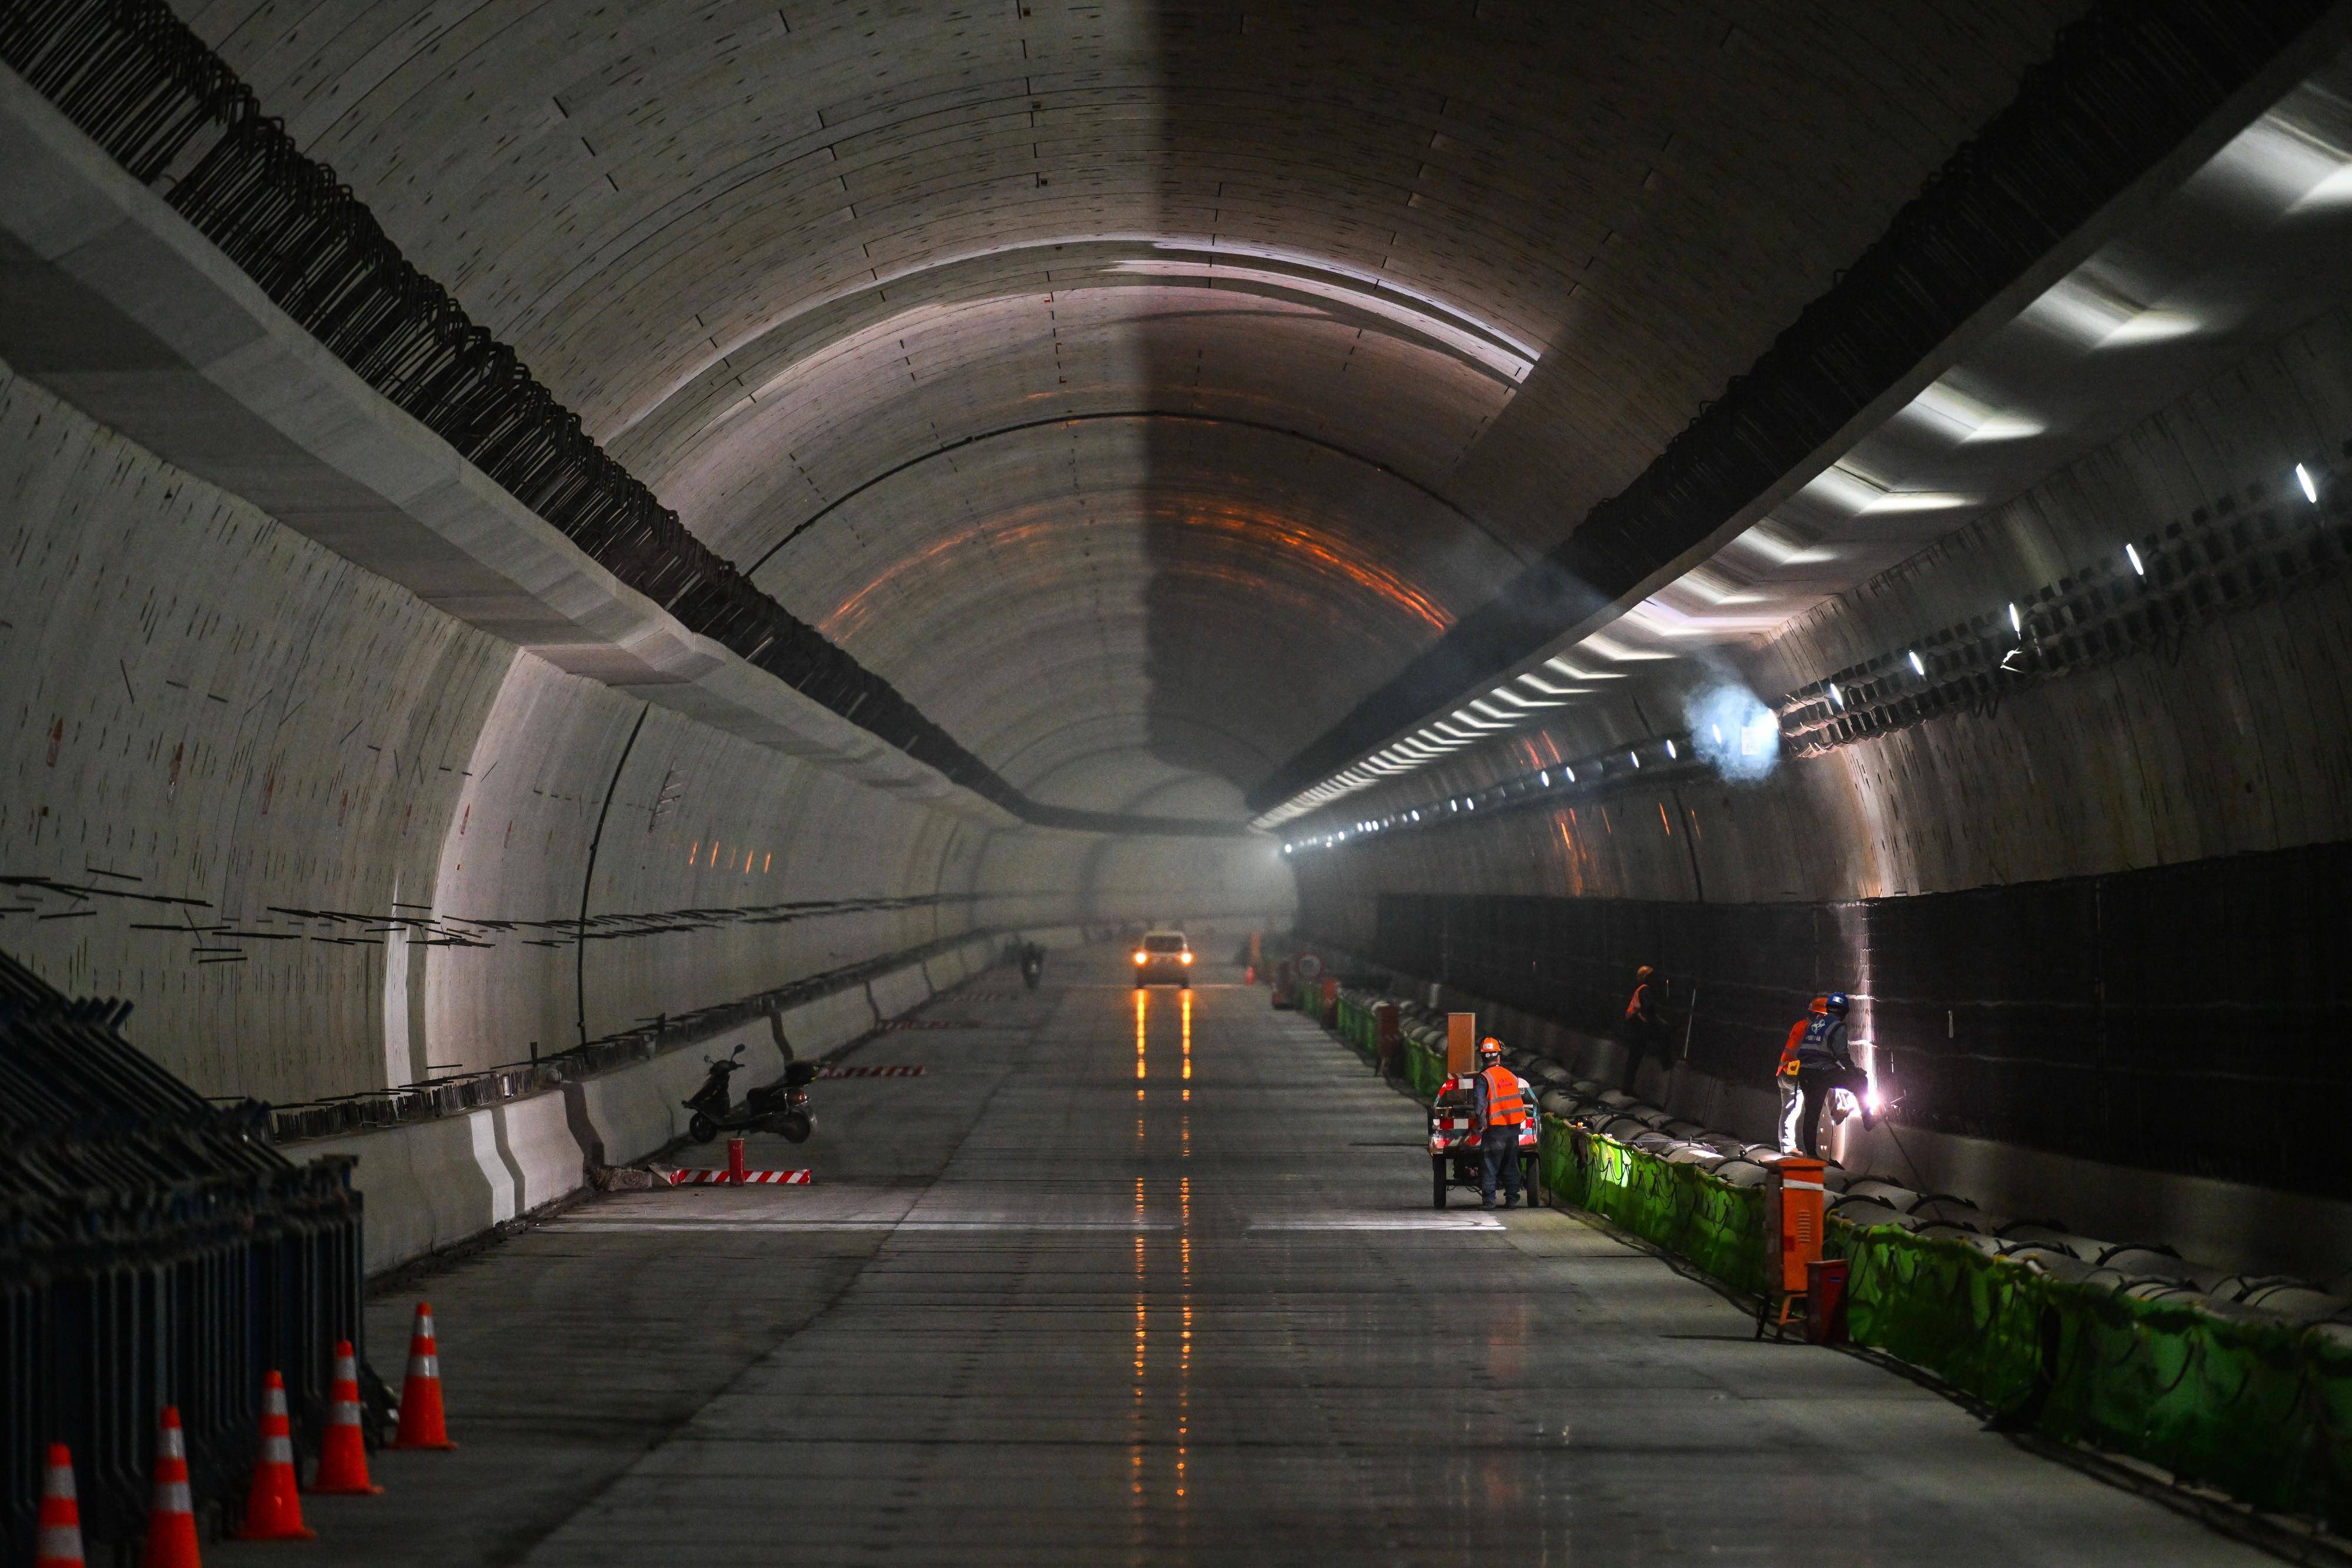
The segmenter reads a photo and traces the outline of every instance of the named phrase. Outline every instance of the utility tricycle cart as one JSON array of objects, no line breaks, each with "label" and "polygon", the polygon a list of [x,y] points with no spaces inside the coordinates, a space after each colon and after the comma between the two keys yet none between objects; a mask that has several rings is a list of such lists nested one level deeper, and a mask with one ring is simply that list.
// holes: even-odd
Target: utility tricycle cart
[{"label": "utility tricycle cart", "polygon": [[[1483,1155],[1480,1133],[1474,1114],[1475,1074],[1450,1075],[1428,1113],[1428,1145],[1432,1165],[1433,1207],[1446,1208],[1448,1189],[1458,1185],[1477,1193],[1483,1190]],[[1521,1188],[1527,1203],[1534,1207],[1542,1204],[1538,1123],[1533,1113],[1534,1093],[1522,1078],[1521,1093],[1531,1113],[1520,1128]]]}]

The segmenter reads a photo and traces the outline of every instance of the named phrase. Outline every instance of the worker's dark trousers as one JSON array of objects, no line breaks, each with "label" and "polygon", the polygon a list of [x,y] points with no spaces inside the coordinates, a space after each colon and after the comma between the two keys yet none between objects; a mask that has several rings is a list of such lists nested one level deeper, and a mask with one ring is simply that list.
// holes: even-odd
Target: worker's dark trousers
[{"label": "worker's dark trousers", "polygon": [[1798,1082],[1802,1101],[1799,1112],[1799,1153],[1810,1158],[1820,1158],[1819,1139],[1820,1115],[1832,1090],[1843,1087],[1859,1095],[1866,1089],[1867,1080],[1864,1073],[1827,1064],[1801,1063]]},{"label": "worker's dark trousers", "polygon": [[[1629,1026],[1622,1036],[1627,1053],[1621,1089],[1626,1095],[1638,1095],[1636,1085],[1639,1071],[1644,1059],[1653,1053],[1655,1048],[1647,1032]],[[1664,1052],[1657,1051],[1662,1060]]]},{"label": "worker's dark trousers", "polygon": [[1504,1179],[1504,1191],[1510,1201],[1516,1202],[1519,1197],[1521,1185],[1519,1133],[1516,1127],[1490,1127],[1485,1131],[1482,1140],[1482,1198],[1490,1205],[1496,1198],[1498,1172]]}]

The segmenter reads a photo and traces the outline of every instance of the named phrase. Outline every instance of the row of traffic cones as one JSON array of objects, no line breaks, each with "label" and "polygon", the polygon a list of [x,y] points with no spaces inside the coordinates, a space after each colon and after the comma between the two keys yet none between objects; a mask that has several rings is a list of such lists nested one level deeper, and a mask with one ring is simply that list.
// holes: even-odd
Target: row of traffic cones
[{"label": "row of traffic cones", "polygon": [[[237,1539],[247,1541],[298,1541],[316,1538],[302,1521],[291,1444],[289,1417],[282,1375],[273,1369],[265,1377],[260,1430],[261,1447]],[[152,1507],[142,1568],[201,1568],[183,1427],[177,1406],[166,1406],[161,1413]],[[345,1340],[338,1343],[330,1395],[330,1416],[318,1469],[309,1491],[327,1495],[375,1495],[383,1490],[369,1479],[353,1347]],[[446,1450],[456,1448],[446,1435],[433,1319],[429,1304],[418,1304],[394,1444],[397,1448]],[[65,1443],[48,1447],[34,1568],[85,1568],[70,1450]]]}]

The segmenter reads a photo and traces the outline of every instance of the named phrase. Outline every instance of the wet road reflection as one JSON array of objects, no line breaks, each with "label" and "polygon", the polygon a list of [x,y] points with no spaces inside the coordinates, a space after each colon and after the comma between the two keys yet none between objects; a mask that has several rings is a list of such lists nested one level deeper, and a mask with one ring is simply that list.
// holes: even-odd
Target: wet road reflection
[{"label": "wet road reflection", "polygon": [[[1131,988],[1113,955],[1058,961],[1045,993],[1002,1005],[1024,1025],[892,1039],[890,1055],[924,1062],[927,1076],[832,1084],[819,1184],[787,1199],[740,1192],[688,1209],[667,1195],[600,1206],[549,1231],[562,1244],[728,1245],[746,1249],[745,1290],[837,1249],[859,1249],[854,1274],[814,1318],[525,1561],[641,1567],[686,1511],[709,1561],[777,1561],[781,1543],[739,1509],[743,1490],[792,1482],[792,1561],[1040,1565],[1660,1561],[1806,1563],[2233,1562],[2241,1549],[1982,1433],[1968,1413],[1864,1363],[1822,1351],[1753,1344],[1741,1314],[1709,1291],[1560,1214],[1432,1211],[1419,1111],[1332,1037],[1207,966],[1192,990]],[[859,1181],[858,1161],[905,1146],[912,1130],[940,1142],[934,1175]]]}]

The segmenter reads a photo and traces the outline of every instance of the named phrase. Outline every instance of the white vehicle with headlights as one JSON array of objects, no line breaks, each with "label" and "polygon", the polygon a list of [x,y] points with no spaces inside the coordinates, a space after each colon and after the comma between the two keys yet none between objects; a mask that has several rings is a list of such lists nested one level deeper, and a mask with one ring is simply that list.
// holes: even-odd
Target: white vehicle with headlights
[{"label": "white vehicle with headlights", "polygon": [[1183,932],[1171,930],[1151,930],[1141,938],[1132,955],[1137,990],[1154,984],[1173,984],[1189,990],[1191,968],[1196,958]]}]

